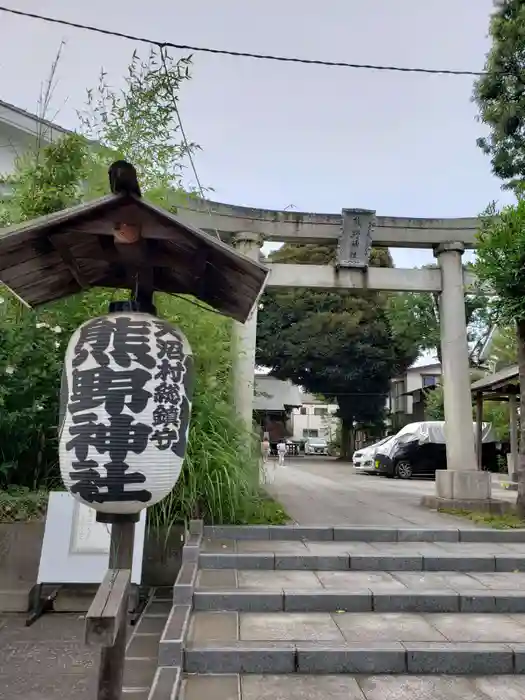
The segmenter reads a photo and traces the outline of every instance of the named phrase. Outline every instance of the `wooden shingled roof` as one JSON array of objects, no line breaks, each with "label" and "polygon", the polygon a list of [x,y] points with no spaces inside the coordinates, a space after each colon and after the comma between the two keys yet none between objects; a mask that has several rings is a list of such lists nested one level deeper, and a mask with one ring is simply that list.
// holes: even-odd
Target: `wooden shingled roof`
[{"label": "wooden shingled roof", "polygon": [[31,306],[38,306],[76,293],[92,286],[130,288],[128,264],[120,245],[115,244],[115,230],[121,223],[138,225],[140,233],[140,264],[151,277],[155,291],[193,295],[222,313],[244,323],[263,287],[268,271],[266,267],[239,253],[213,236],[180,221],[178,217],[138,197],[128,194],[111,194],[95,200],[0,231],[0,280]]}]

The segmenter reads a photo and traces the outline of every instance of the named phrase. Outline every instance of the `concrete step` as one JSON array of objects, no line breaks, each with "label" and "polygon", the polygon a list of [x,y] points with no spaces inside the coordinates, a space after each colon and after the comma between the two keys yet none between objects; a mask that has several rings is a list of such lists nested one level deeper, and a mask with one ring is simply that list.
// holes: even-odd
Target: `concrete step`
[{"label": "concrete step", "polygon": [[439,699],[454,700],[514,700],[525,697],[525,677],[497,675],[465,678],[458,676],[377,676],[328,675],[302,674],[296,673],[290,676],[276,675],[225,675],[221,676],[196,674],[184,677],[181,700],[242,700],[312,700],[384,700],[397,698],[405,700]]},{"label": "concrete step", "polygon": [[474,526],[435,528],[404,528],[349,526],[302,526],[298,525],[280,526],[259,525],[261,526],[207,526],[203,527],[204,539],[243,540],[274,540],[293,541],[308,540],[313,542],[326,541],[396,542],[525,542],[525,529],[507,529],[503,530],[484,528]]},{"label": "concrete step", "polygon": [[468,546],[462,552],[462,545],[458,545],[454,550],[442,551],[429,550],[425,553],[417,553],[412,549],[407,549],[400,545],[395,549],[373,552],[356,549],[348,553],[331,553],[329,549],[324,552],[317,548],[316,553],[305,549],[305,553],[285,553],[281,551],[249,552],[200,552],[198,560],[200,569],[274,570],[319,570],[334,571],[338,570],[371,571],[450,571],[473,572],[504,572],[525,571],[525,552],[514,552],[502,549],[495,553],[489,548],[475,552]]},{"label": "concrete step", "polygon": [[275,612],[427,612],[458,613],[525,613],[525,590],[474,589],[459,591],[451,589],[411,589],[386,591],[380,587],[377,591],[369,589],[347,591],[349,589],[294,589],[276,590],[244,589],[240,588],[229,590],[196,590],[193,595],[193,610],[200,611]]},{"label": "concrete step", "polygon": [[249,673],[305,673],[328,674],[336,673],[411,674],[500,674],[525,673],[525,615],[450,613],[433,614],[411,613],[247,613],[194,611],[191,617],[183,658],[184,672],[226,674]]}]

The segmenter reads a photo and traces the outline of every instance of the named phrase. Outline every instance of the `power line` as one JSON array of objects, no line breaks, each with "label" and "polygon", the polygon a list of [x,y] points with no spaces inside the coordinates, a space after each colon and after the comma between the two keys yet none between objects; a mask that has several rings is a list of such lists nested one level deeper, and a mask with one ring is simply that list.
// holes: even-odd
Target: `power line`
[{"label": "power line", "polygon": [[[176,115],[186,154],[190,162],[195,179],[200,192],[201,198],[207,203],[208,213],[213,224],[213,218],[210,204],[205,195],[194,161],[191,147],[188,141],[177,102],[177,98],[172,87],[171,82],[169,82],[169,93],[170,98]],[[167,63],[167,55],[166,46],[160,47],[160,56],[165,75],[169,81],[169,69]],[[213,226],[219,242],[221,239],[217,227]]]},{"label": "power line", "polygon": [[[389,65],[367,64],[334,61],[247,52],[187,45],[168,42],[106,29],[99,27],[60,19],[0,6],[0,11],[14,15],[92,32],[108,36],[120,38],[142,43],[152,44],[162,48],[170,48],[187,51],[254,59],[310,65],[368,70],[439,75],[466,76],[478,77],[488,74],[484,71],[461,70],[447,69],[435,69]],[[507,73],[501,72],[502,76]]]}]

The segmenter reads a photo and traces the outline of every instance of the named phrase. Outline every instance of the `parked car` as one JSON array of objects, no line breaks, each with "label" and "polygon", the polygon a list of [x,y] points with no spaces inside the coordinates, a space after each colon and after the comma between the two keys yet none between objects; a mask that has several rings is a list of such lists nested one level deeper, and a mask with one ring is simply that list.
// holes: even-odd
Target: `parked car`
[{"label": "parked car", "polygon": [[387,437],[380,441],[354,452],[352,459],[352,464],[355,470],[359,473],[363,473],[370,474],[375,473],[375,456],[379,448],[391,438]]},{"label": "parked car", "polygon": [[[445,429],[447,424],[443,421],[429,421],[406,425],[394,436],[385,441],[375,455],[375,471],[380,474],[392,478],[410,479],[413,475],[428,476],[435,476],[435,471],[447,468]],[[482,466],[487,469],[497,462],[498,453],[496,436],[490,423],[484,423],[483,427],[482,442]],[[473,431],[477,426],[473,424]]]},{"label": "parked car", "polygon": [[304,451],[305,449],[305,455],[318,454],[324,455],[328,455],[328,445],[327,441],[323,438],[318,438],[312,437],[306,439],[305,444]]}]

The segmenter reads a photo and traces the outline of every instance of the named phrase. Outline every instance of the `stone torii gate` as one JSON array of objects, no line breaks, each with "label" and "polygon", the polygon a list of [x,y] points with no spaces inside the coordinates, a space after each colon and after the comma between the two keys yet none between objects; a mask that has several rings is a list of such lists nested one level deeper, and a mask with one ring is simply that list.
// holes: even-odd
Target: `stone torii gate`
[{"label": "stone torii gate", "polygon": [[[188,200],[177,212],[180,219],[194,226],[219,234],[222,239],[232,243],[242,254],[259,261],[262,241],[328,244],[338,245],[337,265],[310,265],[271,263],[267,287],[308,287],[320,289],[364,289],[402,292],[440,292],[441,344],[444,386],[444,405],[447,424],[447,471],[437,472],[436,495],[442,499],[483,500],[491,497],[491,481],[489,473],[478,471],[473,427],[464,293],[476,282],[472,275],[463,272],[462,255],[466,248],[475,248],[475,238],[479,223],[477,218],[431,219],[377,216],[370,210],[344,209],[341,214],[305,213],[249,208],[202,200]],[[235,337],[237,348],[235,383],[237,409],[247,423],[251,425],[252,415],[257,315],[257,303],[245,325],[236,324]],[[439,269],[367,268],[370,245],[410,248],[431,248],[437,260]]]}]

